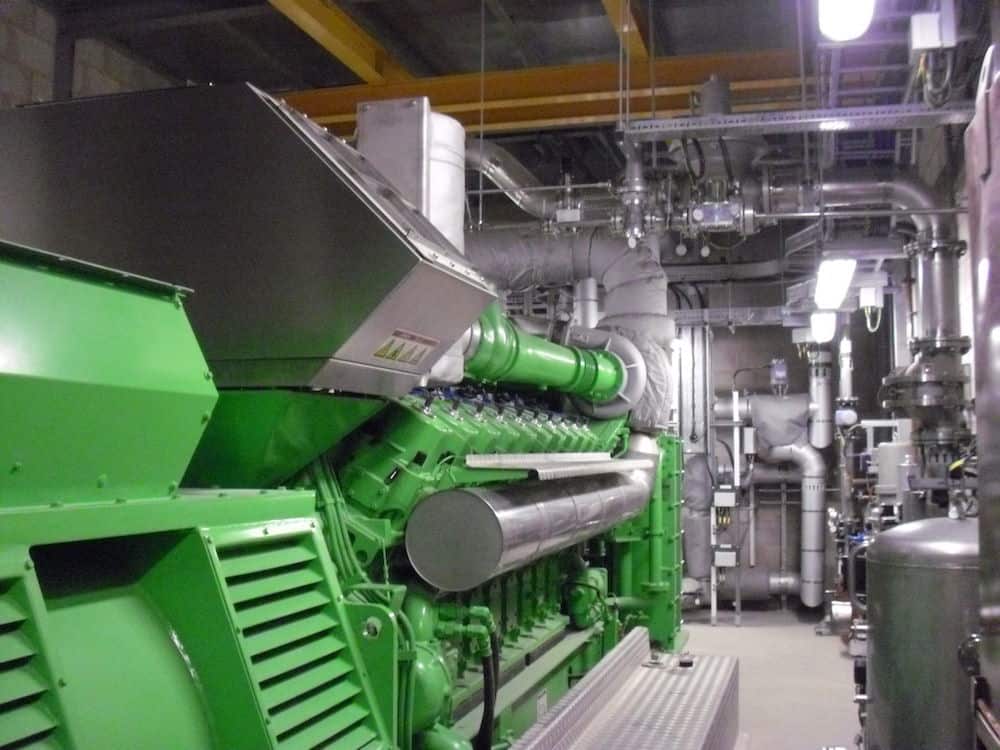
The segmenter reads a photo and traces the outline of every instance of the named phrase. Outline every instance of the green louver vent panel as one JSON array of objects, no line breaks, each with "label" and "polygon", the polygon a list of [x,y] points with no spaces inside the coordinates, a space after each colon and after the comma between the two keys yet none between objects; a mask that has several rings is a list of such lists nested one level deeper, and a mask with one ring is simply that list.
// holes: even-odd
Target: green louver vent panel
[{"label": "green louver vent panel", "polygon": [[29,610],[23,592],[24,584],[22,578],[0,579],[0,748],[28,748],[37,749],[66,747],[57,736],[58,723],[55,712],[50,704],[51,686],[41,656]]},{"label": "green louver vent panel", "polygon": [[378,729],[361,682],[336,599],[339,592],[324,573],[312,532],[269,536],[244,530],[213,537],[220,574],[226,591],[252,679],[258,690],[262,707],[275,746],[283,750],[304,750],[311,748],[361,749],[378,739]]}]

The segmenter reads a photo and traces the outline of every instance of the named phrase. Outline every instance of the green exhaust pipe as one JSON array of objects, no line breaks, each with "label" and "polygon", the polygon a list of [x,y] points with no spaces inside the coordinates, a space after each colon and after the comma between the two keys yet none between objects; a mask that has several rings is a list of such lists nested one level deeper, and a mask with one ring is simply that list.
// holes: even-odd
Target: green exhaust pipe
[{"label": "green exhaust pipe", "polygon": [[480,316],[471,346],[475,349],[465,365],[466,376],[488,382],[503,382],[548,387],[598,403],[609,401],[617,396],[626,381],[625,365],[617,355],[601,349],[590,350],[558,344],[520,330],[502,312],[499,305],[494,303]]}]

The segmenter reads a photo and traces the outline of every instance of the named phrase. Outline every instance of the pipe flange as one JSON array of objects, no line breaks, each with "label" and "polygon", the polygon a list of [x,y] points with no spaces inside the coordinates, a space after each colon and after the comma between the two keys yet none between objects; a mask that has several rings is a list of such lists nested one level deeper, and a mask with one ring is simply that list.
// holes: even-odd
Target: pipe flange
[{"label": "pipe flange", "polygon": [[968,352],[971,347],[971,341],[969,337],[963,336],[958,337],[944,338],[921,338],[910,340],[909,348],[912,356],[921,353],[931,354],[942,352],[955,352],[961,354]]},{"label": "pipe flange", "polygon": [[931,254],[939,252],[946,252],[961,256],[967,251],[967,243],[959,240],[933,239],[934,238],[924,238],[919,238],[903,246],[903,251],[910,257],[921,254]]},{"label": "pipe flange", "polygon": [[636,345],[622,335],[605,330],[571,327],[568,332],[567,343],[584,349],[601,349],[615,355],[622,362],[624,370],[623,382],[614,398],[607,402],[598,404],[573,396],[573,403],[580,411],[588,416],[601,419],[610,419],[626,415],[641,398],[646,388],[647,380],[647,370],[645,361]]}]

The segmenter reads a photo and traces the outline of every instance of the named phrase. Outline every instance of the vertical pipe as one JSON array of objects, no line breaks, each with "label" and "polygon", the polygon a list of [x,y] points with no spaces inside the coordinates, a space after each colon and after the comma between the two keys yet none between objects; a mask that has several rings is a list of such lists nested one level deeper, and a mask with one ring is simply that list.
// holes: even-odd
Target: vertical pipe
[{"label": "vertical pipe", "polygon": [[[787,572],[787,482],[781,482],[780,487],[780,516],[779,539],[779,571],[784,579]],[[787,594],[783,591],[781,595],[781,603],[784,610],[787,606]]]},{"label": "vertical pipe", "polygon": [[[805,58],[804,27],[802,6],[805,0],[797,0],[796,10],[797,38],[799,63],[801,108],[806,110],[807,102],[807,92]],[[809,138],[808,133],[803,133],[804,176],[807,182],[811,179],[811,172],[809,154]]]},{"label": "vertical pipe", "polygon": [[714,549],[717,543],[717,535],[716,510],[713,503],[710,513],[710,551],[712,555],[712,562],[710,570],[710,624],[714,626],[717,622],[718,596],[718,574],[714,558]]},{"label": "vertical pipe", "polygon": [[620,595],[624,597],[632,597],[635,593],[634,587],[633,552],[633,547],[632,543],[617,544],[619,579]]},{"label": "vertical pipe", "polygon": [[741,486],[741,459],[742,455],[741,440],[741,426],[739,416],[739,392],[733,389],[732,396],[733,431],[732,436],[733,462],[733,476],[732,483],[735,491]]},{"label": "vertical pipe", "polygon": [[589,329],[596,328],[600,320],[598,286],[597,279],[589,277],[575,282],[573,287],[574,301],[574,322],[579,326]]},{"label": "vertical pipe", "polygon": [[809,441],[815,448],[824,449],[831,445],[833,438],[832,371],[832,354],[827,346],[818,346],[810,349],[809,356],[810,365],[809,380],[811,418],[809,428]]},{"label": "vertical pipe", "polygon": [[845,334],[841,340],[839,350],[839,374],[838,393],[839,399],[845,401],[853,399],[853,367],[852,342],[850,338]]},{"label": "vertical pipe", "polygon": [[756,567],[756,493],[754,484],[751,480],[748,491],[749,511],[749,564],[751,568]]}]

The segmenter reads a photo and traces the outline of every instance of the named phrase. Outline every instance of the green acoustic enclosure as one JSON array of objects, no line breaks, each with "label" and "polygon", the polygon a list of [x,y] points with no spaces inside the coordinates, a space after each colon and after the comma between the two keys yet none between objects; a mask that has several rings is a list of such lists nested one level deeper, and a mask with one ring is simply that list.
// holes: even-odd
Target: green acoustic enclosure
[{"label": "green acoustic enclosure", "polygon": [[269,389],[221,391],[218,403],[185,476],[184,485],[194,487],[268,487],[287,480],[386,406],[386,402],[379,399],[333,395],[325,392],[309,392]]},{"label": "green acoustic enclosure", "polygon": [[0,501],[5,507],[37,503],[63,503],[165,496],[175,491],[217,399],[216,388],[183,309],[183,289],[15,245],[0,242]]}]

